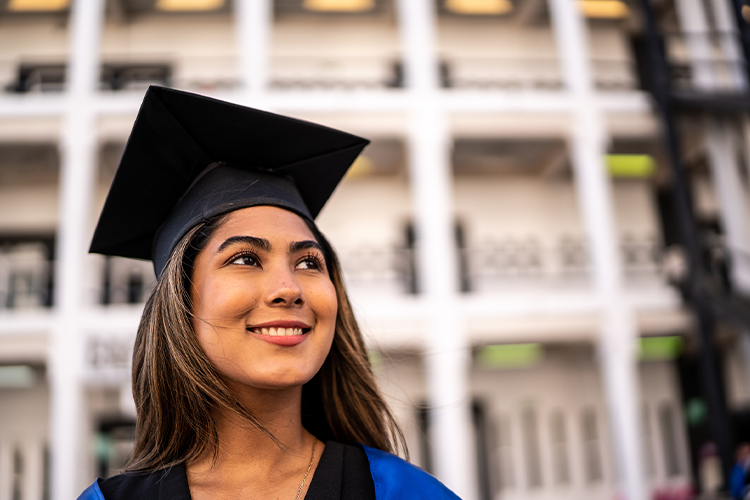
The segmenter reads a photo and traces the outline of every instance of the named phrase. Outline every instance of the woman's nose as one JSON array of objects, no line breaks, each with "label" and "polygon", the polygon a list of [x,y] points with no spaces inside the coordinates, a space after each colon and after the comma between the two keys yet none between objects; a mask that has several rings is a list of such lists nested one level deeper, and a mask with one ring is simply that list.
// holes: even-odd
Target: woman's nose
[{"label": "woman's nose", "polygon": [[287,270],[278,270],[270,275],[268,281],[267,292],[265,300],[268,305],[284,306],[301,305],[304,303],[304,296],[301,287],[291,272]]}]

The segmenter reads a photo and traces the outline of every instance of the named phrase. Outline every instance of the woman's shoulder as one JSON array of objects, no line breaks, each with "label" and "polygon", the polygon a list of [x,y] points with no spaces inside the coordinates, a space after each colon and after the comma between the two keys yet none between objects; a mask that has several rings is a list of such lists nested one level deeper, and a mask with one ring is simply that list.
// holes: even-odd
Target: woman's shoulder
[{"label": "woman's shoulder", "polygon": [[160,498],[179,499],[190,499],[185,469],[183,465],[178,465],[173,467],[150,473],[125,473],[113,476],[104,480],[98,479],[79,496],[77,500],[128,500],[132,499],[147,500],[156,500]]},{"label": "woman's shoulder", "polygon": [[418,467],[390,453],[362,445],[369,461],[372,478],[375,486],[377,500],[394,500],[419,498],[442,499],[450,500],[460,498],[436,478]]}]

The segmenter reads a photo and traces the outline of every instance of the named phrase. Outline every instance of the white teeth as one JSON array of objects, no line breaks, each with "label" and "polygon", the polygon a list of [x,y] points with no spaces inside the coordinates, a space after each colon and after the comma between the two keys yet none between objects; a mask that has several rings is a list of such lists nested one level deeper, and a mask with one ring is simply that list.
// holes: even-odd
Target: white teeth
[{"label": "white teeth", "polygon": [[281,328],[271,327],[269,328],[253,328],[251,331],[256,334],[274,336],[284,336],[303,335],[303,328]]}]

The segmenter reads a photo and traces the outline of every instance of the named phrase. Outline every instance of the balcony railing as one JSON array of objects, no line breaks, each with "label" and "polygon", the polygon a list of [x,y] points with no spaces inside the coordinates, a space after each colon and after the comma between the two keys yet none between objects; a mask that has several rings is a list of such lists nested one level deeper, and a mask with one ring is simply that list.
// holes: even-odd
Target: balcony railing
[{"label": "balcony railing", "polygon": [[[110,90],[145,89],[151,84],[165,85],[169,86],[172,82],[171,71],[171,65],[160,63],[141,63],[104,63],[101,68],[100,79],[100,90]],[[67,73],[67,66],[63,63],[23,63],[18,65],[14,72],[8,69],[8,61],[0,62],[0,73],[15,75],[4,85],[6,92],[19,93],[62,92],[65,88]]]},{"label": "balcony railing", "polygon": [[[532,238],[524,240],[506,238],[459,250],[462,290],[479,293],[500,290],[524,288],[565,288],[590,286],[591,263],[583,239],[568,237],[560,240],[556,245],[546,246]],[[340,251],[339,255],[347,284],[351,289],[372,294],[398,295],[419,293],[414,250],[406,248],[347,248]],[[0,250],[0,310],[36,309],[52,306],[53,264],[47,257],[47,247],[30,243]],[[89,303],[105,306],[139,304],[144,302],[155,282],[154,273],[150,262],[118,258],[104,258],[96,272],[100,286],[89,290]],[[661,246],[656,240],[648,239],[623,238],[620,246],[625,282],[629,287],[664,282],[661,271]]]},{"label": "balcony railing", "polygon": [[376,57],[279,57],[271,59],[271,87],[278,89],[329,89],[371,89],[394,88],[403,87],[403,76],[400,62],[395,59]]},{"label": "balcony railing", "polygon": [[[747,64],[743,57],[741,41],[736,32],[712,32],[698,33],[674,32],[663,35],[663,42],[669,73],[670,84],[673,91],[682,92],[715,93],[730,94],[743,92],[742,82],[747,82]],[[645,50],[645,45],[636,44],[641,75],[646,87],[650,84],[651,70]]]},{"label": "balcony railing", "polygon": [[[398,88],[404,86],[403,63],[396,57],[317,57],[275,57],[270,60],[270,86],[275,89],[292,90],[341,90]],[[236,88],[240,86],[236,57],[189,57],[154,62],[152,57],[141,60],[128,56],[102,63],[100,75],[100,91],[111,91],[145,89],[149,84],[168,85],[199,91]],[[554,58],[462,57],[446,57],[439,63],[440,83],[443,88],[513,90],[561,90],[564,86],[558,60]],[[62,92],[65,87],[67,69],[64,62],[21,62],[0,58],[0,84],[6,92],[19,93]],[[595,86],[601,90],[630,90],[638,87],[636,73],[630,61],[593,59],[592,63]]]},{"label": "balcony railing", "polygon": [[[576,238],[563,238],[557,245],[551,246],[540,245],[536,240],[503,240],[464,250],[471,290],[479,292],[501,289],[546,287],[561,288],[590,286],[591,264],[588,251],[583,240]],[[648,239],[638,240],[625,237],[620,244],[621,261],[625,284],[635,286],[664,281],[661,277],[661,247],[656,241]]]},{"label": "balcony railing", "polygon": [[[565,86],[558,60],[554,58],[504,58],[487,57],[483,58],[463,58],[447,59],[442,68],[443,86],[460,89],[536,90],[561,90]],[[594,86],[600,90],[631,90],[638,87],[637,74],[633,62],[622,60],[591,59]]]},{"label": "balcony railing", "polygon": [[[472,246],[459,250],[462,289],[469,292],[485,292],[505,289],[550,287],[561,288],[590,286],[591,265],[586,245],[582,239],[569,237],[560,240],[556,245],[546,246],[532,238],[524,240],[504,239]],[[396,293],[414,293],[418,292],[414,252],[410,249],[348,249],[341,252],[341,262],[349,285],[355,289],[371,291],[388,291]],[[626,286],[639,286],[664,282],[661,272],[661,246],[656,239],[625,237],[620,241],[620,254]]]}]

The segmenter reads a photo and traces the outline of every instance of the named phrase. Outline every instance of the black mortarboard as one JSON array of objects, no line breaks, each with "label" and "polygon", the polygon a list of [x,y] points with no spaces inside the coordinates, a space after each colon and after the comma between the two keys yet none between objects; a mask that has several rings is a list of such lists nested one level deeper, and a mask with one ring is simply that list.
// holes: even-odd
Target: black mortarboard
[{"label": "black mortarboard", "polygon": [[259,205],[273,205],[283,207],[311,220],[317,215],[349,167],[369,141],[353,135],[312,123],[168,88],[151,86],[146,93],[121,159],[92,240],[90,252],[152,260],[159,276],[174,246],[189,229],[204,219],[241,208]]}]

